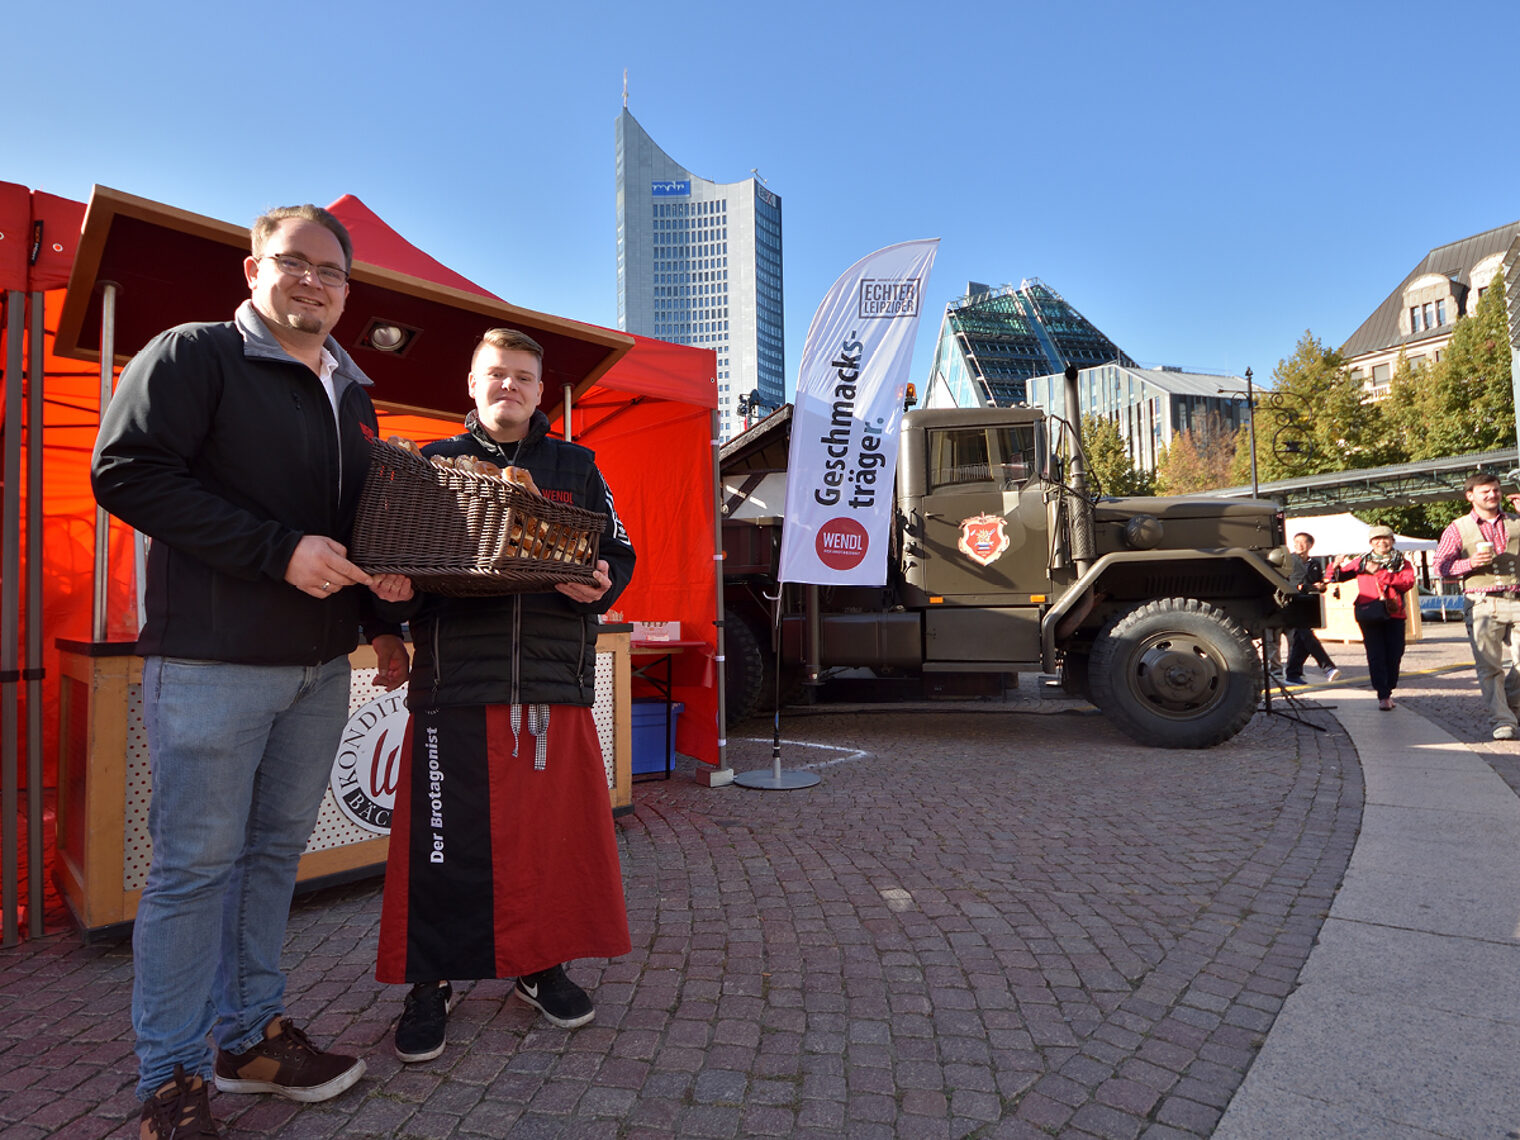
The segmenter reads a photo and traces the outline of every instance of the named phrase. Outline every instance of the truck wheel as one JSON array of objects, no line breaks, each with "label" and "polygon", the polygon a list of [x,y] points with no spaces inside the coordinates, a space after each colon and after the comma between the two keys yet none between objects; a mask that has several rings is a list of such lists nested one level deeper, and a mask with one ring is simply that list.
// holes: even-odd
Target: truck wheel
[{"label": "truck wheel", "polygon": [[761,699],[765,694],[765,654],[754,631],[746,620],[732,608],[726,608],[724,621],[725,645],[726,723],[731,726],[754,715]]},{"label": "truck wheel", "polygon": [[1123,614],[1097,636],[1091,653],[1090,676],[1094,703],[1126,733],[1143,744],[1171,748],[1207,748],[1232,738],[1249,722],[1256,709],[1261,685],[1253,645],[1246,630],[1214,606],[1192,599],[1167,598],[1151,602]]}]

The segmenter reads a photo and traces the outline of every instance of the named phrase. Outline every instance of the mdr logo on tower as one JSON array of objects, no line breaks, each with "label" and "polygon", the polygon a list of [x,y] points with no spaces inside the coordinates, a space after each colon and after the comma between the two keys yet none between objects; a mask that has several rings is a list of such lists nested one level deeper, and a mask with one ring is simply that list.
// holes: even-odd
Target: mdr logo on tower
[{"label": "mdr logo on tower", "polygon": [[886,581],[886,549],[903,401],[924,288],[937,250],[937,238],[886,247],[861,260],[837,280],[815,314],[803,350],[792,419],[780,566],[782,581],[831,585],[879,585]]}]

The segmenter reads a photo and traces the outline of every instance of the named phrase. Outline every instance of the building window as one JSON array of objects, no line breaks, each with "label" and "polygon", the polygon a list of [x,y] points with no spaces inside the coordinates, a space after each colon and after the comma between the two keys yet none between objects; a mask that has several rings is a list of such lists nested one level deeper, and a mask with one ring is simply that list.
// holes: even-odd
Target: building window
[{"label": "building window", "polygon": [[1437,324],[1442,327],[1447,323],[1446,312],[1446,308],[1444,298],[1436,301],[1436,310]]},{"label": "building window", "polygon": [[1434,322],[1434,305],[1430,301],[1423,304],[1424,328],[1429,329],[1435,327]]},{"label": "building window", "polygon": [[1411,306],[1410,311],[1410,327],[1412,333],[1421,331],[1421,310],[1419,306]]}]

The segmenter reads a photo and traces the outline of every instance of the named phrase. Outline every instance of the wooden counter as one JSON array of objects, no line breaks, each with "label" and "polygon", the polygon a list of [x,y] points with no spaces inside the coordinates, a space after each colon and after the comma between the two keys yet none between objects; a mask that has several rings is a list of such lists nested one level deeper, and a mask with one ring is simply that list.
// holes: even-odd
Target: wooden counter
[{"label": "wooden counter", "polygon": [[[60,640],[60,715],[56,859],[52,870],[60,892],[86,937],[120,933],[134,918],[152,853],[147,824],[151,787],[141,699],[141,662],[130,643],[90,643]],[[367,645],[352,654],[351,716],[334,760],[332,777],[297,875],[305,889],[382,873],[387,853],[393,766],[405,729],[404,688],[389,694],[375,684],[375,656]],[[602,748],[613,815],[632,811],[629,626],[606,626],[598,639],[594,716]]]},{"label": "wooden counter", "polygon": [[[1362,639],[1361,630],[1355,620],[1353,604],[1357,594],[1357,586],[1354,579],[1328,585],[1324,599],[1325,627],[1317,632],[1321,642],[1360,643]],[[1422,615],[1419,607],[1417,589],[1411,589],[1406,596],[1406,640],[1411,643],[1423,639]]]}]

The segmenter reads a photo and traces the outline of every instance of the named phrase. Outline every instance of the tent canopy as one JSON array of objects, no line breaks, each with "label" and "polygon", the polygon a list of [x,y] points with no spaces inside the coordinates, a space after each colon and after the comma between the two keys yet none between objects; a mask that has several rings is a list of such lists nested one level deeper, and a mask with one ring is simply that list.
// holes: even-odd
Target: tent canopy
[{"label": "tent canopy", "polygon": [[0,182],[0,291],[42,291],[66,286],[77,249],[84,209],[83,204],[10,182]]},{"label": "tent canopy", "polygon": [[[609,370],[634,343],[629,335],[511,305],[476,286],[405,241],[353,196],[345,196],[331,207],[340,220],[355,222],[355,256],[345,313],[332,334],[376,383],[372,395],[379,408],[454,416],[471,406],[463,384],[470,353],[482,332],[499,324],[528,332],[545,347],[544,390],[554,400],[568,384],[577,396]],[[89,204],[57,337],[61,355],[99,361],[103,283],[114,283],[118,290],[114,347],[115,363],[124,364],[155,334],[184,322],[226,320],[248,293],[241,263],[248,249],[248,230],[97,185]],[[369,332],[379,324],[393,325],[410,334],[398,351],[383,351],[371,343]],[[376,263],[359,236],[371,242]]]},{"label": "tent canopy", "polygon": [[[1291,517],[1286,520],[1286,527],[1289,538],[1296,533],[1305,532],[1313,536],[1315,541],[1312,552],[1316,557],[1361,554],[1369,549],[1367,533],[1371,525],[1360,520],[1350,513],[1338,513],[1330,515]],[[1406,552],[1437,549],[1438,542],[1396,534],[1395,547]]]}]

